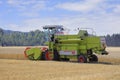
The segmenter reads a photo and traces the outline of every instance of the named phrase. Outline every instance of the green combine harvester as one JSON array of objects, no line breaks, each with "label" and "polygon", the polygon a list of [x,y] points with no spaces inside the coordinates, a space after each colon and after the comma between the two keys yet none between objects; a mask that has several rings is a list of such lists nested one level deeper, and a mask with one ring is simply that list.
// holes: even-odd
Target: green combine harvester
[{"label": "green combine harvester", "polygon": [[72,59],[76,60],[81,63],[92,62],[98,62],[98,57],[94,54],[99,54],[106,55],[109,53],[105,50],[106,48],[105,38],[103,37],[97,36],[90,34],[88,34],[87,30],[79,30],[78,34],[74,35],[68,35],[64,34],[64,30],[63,26],[59,25],[48,25],[43,27],[44,31],[46,34],[46,38],[47,42],[45,44],[49,47],[36,48],[38,47],[34,48],[29,48],[29,47],[25,49],[24,53],[27,58],[31,60],[47,60],[64,61],[70,61],[68,60]]}]

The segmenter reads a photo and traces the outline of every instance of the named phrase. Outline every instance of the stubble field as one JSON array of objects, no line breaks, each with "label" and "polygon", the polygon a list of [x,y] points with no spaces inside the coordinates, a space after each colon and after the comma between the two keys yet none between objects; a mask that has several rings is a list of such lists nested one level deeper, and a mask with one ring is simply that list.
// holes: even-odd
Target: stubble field
[{"label": "stubble field", "polygon": [[69,61],[71,62],[66,62],[48,61],[35,61],[27,60],[22,53],[24,52],[25,47],[0,47],[0,80],[94,80],[120,80],[120,50],[119,46],[118,48],[111,47],[107,48],[110,54],[108,55],[103,55],[105,56],[98,55],[99,59],[99,62],[97,63],[82,63],[82,64],[75,62]]}]

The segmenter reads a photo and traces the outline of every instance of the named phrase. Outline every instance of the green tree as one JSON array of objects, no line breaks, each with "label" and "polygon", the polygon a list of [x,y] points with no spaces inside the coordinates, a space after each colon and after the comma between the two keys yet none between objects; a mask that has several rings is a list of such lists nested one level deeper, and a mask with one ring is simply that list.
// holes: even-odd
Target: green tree
[{"label": "green tree", "polygon": [[2,38],[3,40],[3,33],[4,35],[3,29],[0,28],[0,46],[2,46],[3,42]]},{"label": "green tree", "polygon": [[108,46],[120,46],[120,34],[114,34],[112,35],[107,35],[106,38],[106,42]]}]

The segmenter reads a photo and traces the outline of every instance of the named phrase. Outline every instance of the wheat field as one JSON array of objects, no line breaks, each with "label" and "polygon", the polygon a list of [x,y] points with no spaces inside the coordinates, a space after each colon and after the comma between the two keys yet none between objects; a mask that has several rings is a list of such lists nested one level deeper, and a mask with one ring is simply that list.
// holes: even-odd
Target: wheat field
[{"label": "wheat field", "polygon": [[5,48],[0,47],[0,80],[94,80],[120,80],[120,50],[119,46],[118,48],[110,47],[106,49],[109,51],[109,55],[105,55],[105,56],[98,55],[99,59],[99,62],[97,63],[79,63],[71,61],[70,62],[66,62],[50,61],[37,61],[25,60],[24,56],[22,53],[24,52],[24,48],[26,47],[3,47]]}]

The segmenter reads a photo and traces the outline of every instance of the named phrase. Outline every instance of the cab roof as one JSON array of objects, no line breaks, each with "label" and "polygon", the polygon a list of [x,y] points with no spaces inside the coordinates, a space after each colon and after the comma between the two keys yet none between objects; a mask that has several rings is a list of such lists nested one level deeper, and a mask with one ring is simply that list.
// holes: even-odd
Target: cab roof
[{"label": "cab roof", "polygon": [[42,27],[44,28],[42,29],[62,29],[64,27],[61,25],[47,25]]}]

